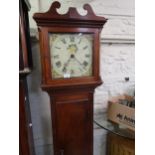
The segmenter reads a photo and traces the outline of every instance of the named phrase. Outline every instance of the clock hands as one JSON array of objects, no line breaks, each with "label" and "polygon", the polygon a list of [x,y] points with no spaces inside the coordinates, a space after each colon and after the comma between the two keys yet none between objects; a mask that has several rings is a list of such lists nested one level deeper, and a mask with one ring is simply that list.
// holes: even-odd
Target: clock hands
[{"label": "clock hands", "polygon": [[[71,45],[70,43],[67,47],[67,51],[68,51],[70,56],[69,57],[67,61],[65,62],[63,67],[62,70],[64,73],[67,73],[67,69],[70,69],[70,73],[74,74],[73,73],[73,71],[70,67],[68,68],[69,63],[70,65],[70,61],[73,61],[79,64],[80,66],[79,65],[79,69],[82,73],[82,70],[86,70],[84,71],[88,70],[85,68],[88,66],[88,62],[86,61],[85,61],[81,63],[81,62],[76,56],[77,51],[79,51],[79,50],[76,44],[74,43],[73,43],[75,38],[71,36],[70,39]],[[83,50],[86,50],[88,47],[88,45],[87,45],[83,47]],[[80,39],[78,43],[80,43],[82,39],[80,37]]]},{"label": "clock hands", "polygon": [[79,65],[80,64],[82,66],[84,67],[82,68],[86,70],[84,65],[74,56],[76,55],[71,54],[71,56],[75,61],[76,59],[76,63],[77,61]]},{"label": "clock hands", "polygon": [[67,35],[58,38],[58,41],[54,41],[53,44],[52,48],[53,48],[52,62],[54,70],[58,75],[55,76],[60,76],[65,78],[76,77],[81,77],[86,75],[90,75],[89,71],[91,68],[92,63],[91,60],[91,51],[89,43],[86,39],[88,38],[84,37],[77,37],[70,35],[67,34]]},{"label": "clock hands", "polygon": [[86,70],[85,65],[78,60],[75,56],[74,54],[71,54],[69,58],[66,63],[65,63],[63,68],[62,71],[65,72],[66,72],[67,69],[66,68],[69,64],[72,59],[74,59],[79,65],[80,63],[80,67],[81,65],[83,69]]},{"label": "clock hands", "polygon": [[66,72],[67,69],[66,68],[71,60],[71,57],[69,57],[69,58],[66,63],[65,63],[63,68],[62,71],[65,72]]}]

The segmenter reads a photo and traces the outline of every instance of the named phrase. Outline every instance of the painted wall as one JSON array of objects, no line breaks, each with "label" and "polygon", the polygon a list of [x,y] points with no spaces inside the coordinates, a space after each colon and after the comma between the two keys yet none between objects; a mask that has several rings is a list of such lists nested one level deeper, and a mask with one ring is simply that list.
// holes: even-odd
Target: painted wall
[{"label": "painted wall", "polygon": [[[105,26],[102,32],[101,37],[101,46],[100,71],[102,79],[105,82],[95,90],[95,101],[94,107],[95,111],[95,115],[101,114],[105,111],[107,106],[107,102],[110,97],[125,93],[132,94],[134,89],[135,78],[134,67],[134,58],[135,54],[134,47],[135,47],[134,40],[134,0],[77,0],[79,1],[73,0],[60,0],[62,3],[62,7],[59,11],[60,13],[64,13],[68,11],[68,6],[76,6],[81,14],[85,14],[81,6],[86,2],[90,4],[96,14],[108,18],[108,21]],[[32,73],[28,78],[29,92],[32,116],[35,145],[37,149],[37,155],[43,155],[45,154],[49,155],[48,151],[50,150],[52,142],[51,135],[50,112],[49,99],[47,94],[41,90],[40,85],[41,80],[40,59],[38,40],[32,41],[32,50],[34,65],[34,69]],[[52,1],[53,0],[30,0],[32,8],[29,14],[30,20],[31,36],[36,37],[37,33],[36,24],[32,18],[33,12],[42,12],[47,11]],[[130,77],[128,82],[125,81],[125,77]],[[100,152],[104,153],[100,150],[99,152],[94,155],[100,155]],[[98,147],[101,145],[97,145]],[[46,148],[48,149],[41,149]]]}]

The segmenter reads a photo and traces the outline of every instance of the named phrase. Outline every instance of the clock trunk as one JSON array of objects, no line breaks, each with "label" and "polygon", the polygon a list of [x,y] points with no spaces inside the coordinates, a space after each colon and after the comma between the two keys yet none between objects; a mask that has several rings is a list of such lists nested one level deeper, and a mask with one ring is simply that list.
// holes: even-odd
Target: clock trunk
[{"label": "clock trunk", "polygon": [[69,90],[66,94],[64,89],[64,93],[63,93],[52,95],[51,100],[52,101],[51,108],[53,121],[52,123],[53,129],[54,147],[54,151],[56,155],[92,155],[93,149],[93,93],[91,92],[86,91],[82,92],[76,90],[75,89],[73,94]]}]

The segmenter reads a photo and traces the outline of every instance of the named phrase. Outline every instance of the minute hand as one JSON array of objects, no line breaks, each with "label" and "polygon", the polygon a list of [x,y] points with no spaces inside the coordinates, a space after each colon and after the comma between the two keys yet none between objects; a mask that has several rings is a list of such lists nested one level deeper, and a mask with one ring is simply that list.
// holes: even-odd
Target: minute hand
[{"label": "minute hand", "polygon": [[86,70],[84,65],[75,57],[73,58],[82,66],[84,66],[82,67]]},{"label": "minute hand", "polygon": [[71,56],[64,65],[63,70],[66,70],[66,68],[71,60]]}]

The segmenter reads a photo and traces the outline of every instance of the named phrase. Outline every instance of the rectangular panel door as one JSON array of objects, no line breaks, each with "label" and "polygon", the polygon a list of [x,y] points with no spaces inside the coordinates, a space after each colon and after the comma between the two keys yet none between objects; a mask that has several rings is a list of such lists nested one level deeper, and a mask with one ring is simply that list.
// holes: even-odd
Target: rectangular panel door
[{"label": "rectangular panel door", "polygon": [[58,152],[62,155],[92,155],[93,149],[93,117],[92,119],[93,113],[93,109],[92,101],[90,101],[88,93],[86,96],[76,96],[72,98],[67,98],[57,102],[56,105],[56,122],[57,134]]}]

